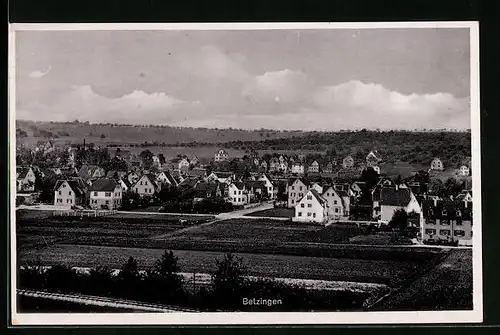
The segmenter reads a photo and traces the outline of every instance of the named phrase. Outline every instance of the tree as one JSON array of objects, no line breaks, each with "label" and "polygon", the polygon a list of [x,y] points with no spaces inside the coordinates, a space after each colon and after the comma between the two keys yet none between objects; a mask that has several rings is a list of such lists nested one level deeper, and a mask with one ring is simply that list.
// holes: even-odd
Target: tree
[{"label": "tree", "polygon": [[181,270],[178,264],[178,258],[174,255],[172,251],[165,251],[160,259],[156,260],[152,268],[148,273],[147,279],[149,283],[147,286],[154,289],[149,291],[150,298],[155,297],[158,302],[167,302],[173,299],[178,299],[182,297],[184,292],[183,289],[183,282],[182,277],[177,273]]},{"label": "tree", "polygon": [[54,265],[45,272],[46,286],[47,290],[66,292],[78,292],[80,288],[79,283],[80,278],[76,271],[64,265]]},{"label": "tree", "polygon": [[242,259],[231,254],[232,253],[227,253],[222,261],[216,261],[217,270],[215,272],[212,276],[212,286],[214,293],[217,298],[222,299],[221,303],[227,307],[236,306],[241,303],[242,293],[244,286],[248,283],[245,277],[247,273],[247,268],[243,264]]},{"label": "tree", "polygon": [[88,285],[85,290],[90,294],[95,294],[103,296],[109,296],[112,294],[114,287],[114,279],[112,274],[112,270],[105,266],[97,266],[89,271],[88,281]]},{"label": "tree", "polygon": [[122,207],[125,209],[131,209],[136,208],[139,206],[141,202],[141,198],[139,194],[130,190],[128,190],[122,194]]},{"label": "tree", "polygon": [[142,162],[145,168],[150,168],[153,163],[153,155],[151,151],[149,150],[145,150],[141,152],[139,156],[140,156]]},{"label": "tree", "polygon": [[138,298],[141,294],[141,276],[139,272],[137,262],[133,257],[129,257],[128,261],[123,265],[116,279],[117,279],[118,289],[121,296],[127,298]]},{"label": "tree", "polygon": [[401,232],[403,232],[408,226],[408,215],[406,211],[404,209],[400,208],[400,209],[395,210],[391,219],[389,223],[389,227],[397,229]]},{"label": "tree", "polygon": [[164,155],[161,153],[158,155],[159,163],[163,165],[164,164],[166,163],[166,159]]},{"label": "tree", "polygon": [[379,177],[376,171],[372,168],[368,168],[364,170],[363,170],[361,175],[360,180],[366,183],[366,189],[369,190],[373,188],[378,183]]}]

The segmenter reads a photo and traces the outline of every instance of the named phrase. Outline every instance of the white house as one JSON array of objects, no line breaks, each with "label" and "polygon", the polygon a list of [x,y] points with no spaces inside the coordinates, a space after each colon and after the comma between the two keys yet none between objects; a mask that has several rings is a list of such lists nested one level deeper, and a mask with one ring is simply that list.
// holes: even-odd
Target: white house
[{"label": "white house", "polygon": [[278,166],[278,171],[283,173],[287,173],[288,169],[288,163],[285,161],[281,162],[280,162]]},{"label": "white house", "polygon": [[229,185],[228,190],[228,194],[229,202],[230,202],[235,206],[241,206],[245,205],[249,203],[249,198],[248,191],[246,188],[244,183],[240,182],[234,182],[230,184]]},{"label": "white house", "polygon": [[370,167],[377,166],[382,160],[381,156],[379,154],[377,151],[370,151],[366,158],[366,163],[368,167]]},{"label": "white house", "polygon": [[457,174],[460,176],[469,176],[470,174],[470,170],[468,166],[464,165],[463,165],[458,169]]},{"label": "white house", "polygon": [[85,193],[85,187],[82,181],[74,180],[58,180],[55,185],[54,190],[54,206],[65,206],[67,207],[80,206],[84,205],[86,196]]},{"label": "white house", "polygon": [[152,161],[154,166],[160,166],[161,164],[160,165],[160,160],[158,156],[157,155],[153,155],[152,157]]},{"label": "white house", "polygon": [[314,189],[318,194],[322,194],[323,192],[323,186],[322,186],[318,183],[316,182],[312,182],[314,183],[311,183],[309,188],[312,189]]},{"label": "white house", "polygon": [[113,179],[105,178],[100,178],[94,182],[90,188],[90,207],[94,209],[109,209],[111,210],[120,208],[122,203],[123,190],[120,184]]},{"label": "white house", "polygon": [[188,159],[186,158],[182,158],[178,163],[178,169],[181,171],[185,171],[189,169],[190,163]]},{"label": "white house", "polygon": [[304,174],[304,165],[302,163],[298,162],[294,162],[291,167],[291,173],[295,174],[299,174],[300,175]]},{"label": "white house", "polygon": [[214,158],[215,162],[226,161],[229,159],[229,155],[227,151],[224,149],[220,149],[215,153]]},{"label": "white house", "polygon": [[145,174],[140,177],[138,181],[133,185],[132,190],[142,196],[154,196],[152,195],[159,191],[159,189],[158,185],[154,182],[154,178],[148,174]]},{"label": "white house", "polygon": [[308,168],[308,172],[311,173],[319,173],[319,163],[317,161],[313,161],[309,166]]},{"label": "white house", "polygon": [[322,198],[328,202],[328,218],[335,220],[348,219],[349,217],[350,204],[348,195],[343,191],[339,191],[335,190],[333,186],[329,186],[324,188],[324,192],[322,194]]},{"label": "white house", "polygon": [[127,192],[131,187],[132,186],[128,181],[128,179],[124,178],[120,178],[118,181],[118,182],[122,188],[123,192]]},{"label": "white house", "polygon": [[278,188],[276,187],[275,186],[270,178],[267,174],[263,174],[256,178],[256,180],[261,181],[263,181],[270,199],[274,199],[278,196],[277,195]]},{"label": "white house", "polygon": [[418,202],[411,189],[407,188],[401,188],[397,186],[394,188],[382,188],[380,191],[380,217],[379,222],[385,223],[389,223],[392,218],[395,211],[399,209],[404,209],[408,213],[414,212],[420,215],[421,211],[421,208]]},{"label": "white house", "polygon": [[323,223],[327,221],[328,217],[328,202],[319,194],[313,189],[310,189],[299,201],[295,206],[295,214],[292,220],[298,222],[306,222]]},{"label": "white house", "polygon": [[354,165],[354,160],[352,156],[350,155],[346,157],[343,160],[342,164],[343,168],[348,169],[353,167]]},{"label": "white house", "polygon": [[288,207],[293,209],[296,205],[308,191],[309,189],[309,184],[299,178],[298,178],[288,183]]},{"label": "white house", "polygon": [[35,189],[36,176],[32,168],[30,167],[19,167],[16,169],[17,191],[29,192],[33,192]]},{"label": "white house", "polygon": [[439,158],[434,158],[432,162],[431,163],[431,170],[436,170],[440,171],[444,170],[444,166],[442,162]]}]

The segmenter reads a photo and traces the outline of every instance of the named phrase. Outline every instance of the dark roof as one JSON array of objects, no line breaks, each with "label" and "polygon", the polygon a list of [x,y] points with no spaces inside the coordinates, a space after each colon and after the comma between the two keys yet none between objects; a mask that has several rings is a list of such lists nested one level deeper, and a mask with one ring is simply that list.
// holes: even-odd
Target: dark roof
[{"label": "dark roof", "polygon": [[65,182],[67,182],[77,197],[78,196],[83,196],[85,193],[85,188],[79,181],[75,179],[76,180],[58,180],[55,185],[54,190],[58,190],[59,187]]},{"label": "dark roof", "polygon": [[213,173],[215,174],[217,178],[228,178],[232,176],[234,174],[231,172],[224,172],[220,171],[216,172],[214,171]]},{"label": "dark roof", "polygon": [[320,204],[322,204],[326,202],[327,201],[323,198],[321,196],[316,190],[313,189],[311,190],[310,191]]},{"label": "dark roof", "polygon": [[341,197],[347,197],[348,195],[348,193],[344,191],[339,190],[335,190],[336,193]]},{"label": "dark roof", "polygon": [[128,188],[130,188],[132,186],[128,179],[126,178],[120,178],[121,182],[122,180],[123,182],[127,187]]},{"label": "dark roof", "polygon": [[245,183],[241,182],[233,182],[233,183],[239,190],[243,190],[245,187]]},{"label": "dark roof", "polygon": [[25,178],[30,169],[30,167],[16,167],[16,173],[19,173],[19,177],[17,178]]},{"label": "dark roof", "polygon": [[264,189],[265,187],[265,183],[262,181],[247,181],[243,184],[245,184],[245,187],[249,189],[254,188],[259,188]]},{"label": "dark roof", "polygon": [[207,170],[203,168],[194,168],[188,173],[192,176],[205,177],[207,174]]},{"label": "dark roof", "polygon": [[181,187],[195,187],[195,185],[199,182],[198,178],[192,177],[188,177],[182,181],[178,186]]},{"label": "dark roof", "polygon": [[113,192],[117,185],[117,182],[114,180],[109,178],[99,178],[99,179],[93,182],[90,188],[90,191],[104,191]]},{"label": "dark roof", "polygon": [[139,182],[141,178],[142,180],[142,177],[146,177],[149,181],[150,183],[156,187],[158,186],[156,182],[154,181],[156,180],[153,175],[151,175],[147,173],[144,174],[136,181]]},{"label": "dark roof", "polygon": [[403,207],[407,206],[411,199],[411,193],[410,189],[404,188],[406,189],[398,188],[400,189],[390,188],[382,188],[380,191],[380,204],[382,205]]},{"label": "dark roof", "polygon": [[[422,211],[424,218],[429,219],[448,219],[452,220],[462,217],[460,218],[468,220],[472,219],[472,203],[466,207],[463,201],[442,200],[438,200],[435,202],[432,200],[424,200],[422,203]],[[443,210],[446,210],[446,215],[444,215]],[[457,211],[460,211],[461,216],[459,216]]]},{"label": "dark roof", "polygon": [[116,173],[117,175],[117,171],[113,170],[111,170],[107,172],[106,177],[109,178],[114,178],[115,176]]}]

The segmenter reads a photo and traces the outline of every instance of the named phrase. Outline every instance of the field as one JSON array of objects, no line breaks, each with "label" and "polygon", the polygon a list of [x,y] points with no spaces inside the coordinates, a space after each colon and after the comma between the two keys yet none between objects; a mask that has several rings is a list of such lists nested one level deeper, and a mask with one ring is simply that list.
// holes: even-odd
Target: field
[{"label": "field", "polygon": [[[50,212],[44,211],[28,211],[17,211],[17,247],[22,250],[27,248],[42,247],[55,242],[64,243],[86,243],[90,241],[97,244],[109,242],[123,244],[133,240],[138,246],[152,236],[165,234],[175,230],[187,227],[194,223],[207,222],[212,216],[189,217],[173,215],[153,215],[133,213],[117,214],[105,217],[91,218],[50,217]],[[187,222],[180,223],[181,218]]]},{"label": "field", "polygon": [[268,209],[260,211],[253,212],[249,214],[244,215],[246,216],[261,217],[283,217],[290,218],[294,217],[295,211],[294,209],[286,208],[270,208],[272,209]]},{"label": "field", "polygon": [[387,310],[391,311],[414,310],[460,310],[473,308],[472,299],[473,285],[472,274],[472,250],[462,249],[458,249],[450,252],[447,258],[435,268],[395,294],[382,301],[379,305],[375,306],[374,310]]},{"label": "field", "polygon": [[[324,257],[308,257],[300,256],[236,253],[248,268],[249,275],[286,278],[297,278],[339,281],[367,282],[394,285],[397,281],[418,269],[419,262],[389,259],[385,260],[343,259]],[[100,265],[104,265],[114,268],[120,268],[130,256],[137,260],[140,269],[147,269],[164,253],[162,249],[127,248],[77,245],[55,245],[40,250],[21,251],[19,256],[21,264],[28,262],[40,262],[45,265],[64,264],[71,266],[86,267],[94,267]],[[183,250],[174,250],[174,254],[179,258],[179,265],[182,272],[212,273],[216,268],[216,260],[222,260],[224,252],[218,252]]]},{"label": "field", "polygon": [[18,296],[17,300],[18,312],[23,313],[66,313],[70,312],[75,313],[140,313],[141,311],[132,309],[118,308],[113,308],[101,306],[92,306],[78,303],[57,301],[47,299],[33,298],[35,297]]}]

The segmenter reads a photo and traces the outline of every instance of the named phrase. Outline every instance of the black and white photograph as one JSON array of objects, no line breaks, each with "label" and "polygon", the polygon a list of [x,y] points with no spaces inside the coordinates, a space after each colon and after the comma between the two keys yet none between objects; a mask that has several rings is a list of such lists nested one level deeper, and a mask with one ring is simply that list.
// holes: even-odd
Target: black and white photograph
[{"label": "black and white photograph", "polygon": [[478,24],[474,22],[420,22],[364,23],[75,24],[10,24],[9,59],[11,306],[14,325],[157,324],[338,324],[473,323],[482,321],[481,195]]}]

